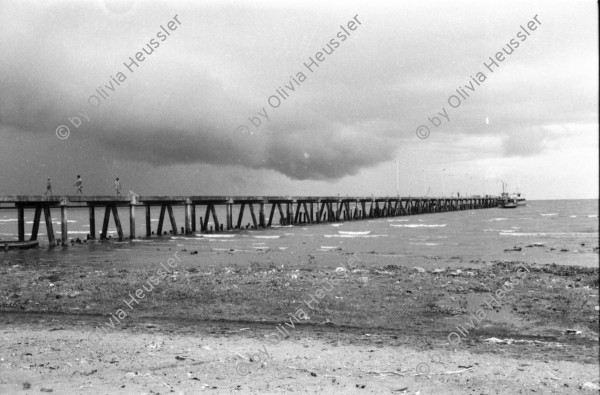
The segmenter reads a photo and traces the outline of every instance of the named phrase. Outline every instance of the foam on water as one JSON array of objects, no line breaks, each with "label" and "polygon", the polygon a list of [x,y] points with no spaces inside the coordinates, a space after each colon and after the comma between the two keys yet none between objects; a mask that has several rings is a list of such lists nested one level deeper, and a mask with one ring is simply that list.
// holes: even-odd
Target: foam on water
[{"label": "foam on water", "polygon": [[345,235],[366,235],[371,233],[371,231],[338,231],[338,233]]},{"label": "foam on water", "polygon": [[237,235],[221,234],[194,234],[199,238],[232,238],[236,236]]},{"label": "foam on water", "polygon": [[579,237],[597,237],[598,235],[597,233],[589,232],[535,232],[531,233],[509,232],[502,232],[502,231],[498,233],[503,236],[528,237],[545,237],[556,238]]},{"label": "foam on water", "polygon": [[325,238],[373,238],[382,237],[386,237],[389,235],[351,235],[340,234],[336,235],[324,235]]},{"label": "foam on water", "polygon": [[418,228],[421,227],[445,227],[448,225],[446,224],[390,224],[390,226],[395,227]]}]

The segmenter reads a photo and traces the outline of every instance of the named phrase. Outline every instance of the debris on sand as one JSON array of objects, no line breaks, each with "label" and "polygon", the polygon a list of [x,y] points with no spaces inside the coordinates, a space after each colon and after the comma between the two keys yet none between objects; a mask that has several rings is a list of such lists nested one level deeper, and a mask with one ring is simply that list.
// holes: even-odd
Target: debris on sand
[{"label": "debris on sand", "polygon": [[500,339],[493,337],[491,338],[489,338],[484,340],[485,342],[494,343],[504,343],[504,341]]},{"label": "debris on sand", "polygon": [[591,382],[587,382],[580,385],[580,389],[591,391],[596,391],[600,390],[600,386]]}]

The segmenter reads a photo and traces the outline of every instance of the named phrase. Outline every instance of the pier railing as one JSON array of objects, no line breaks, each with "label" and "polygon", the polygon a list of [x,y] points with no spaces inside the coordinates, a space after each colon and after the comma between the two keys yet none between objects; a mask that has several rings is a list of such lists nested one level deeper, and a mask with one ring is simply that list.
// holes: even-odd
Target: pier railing
[{"label": "pier railing", "polygon": [[[179,233],[190,234],[198,231],[203,232],[214,231],[209,225],[211,216],[215,232],[242,228],[245,209],[249,211],[252,222],[248,225],[255,229],[271,227],[276,212],[278,212],[281,225],[316,224],[326,222],[336,222],[443,212],[479,209],[497,207],[498,197],[306,197],[256,196],[26,196],[0,196],[0,209],[17,209],[18,241],[25,241],[25,209],[34,210],[34,218],[30,240],[36,240],[43,212],[49,244],[53,246],[57,244],[52,225],[51,208],[61,208],[61,238],[60,242],[63,246],[68,244],[68,207],[87,207],[89,211],[90,238],[94,239],[96,235],[95,208],[105,208],[100,239],[106,238],[111,214],[115,223],[119,239],[125,238],[117,207],[129,207],[129,238],[136,238],[136,208],[143,207],[145,212],[146,238],[155,234],[151,227],[151,207],[160,207],[160,211],[156,235],[162,235],[165,216],[168,214],[172,234],[179,234],[173,209],[174,206],[185,206],[184,224]],[[224,206],[226,214],[224,223],[220,223],[215,206]],[[204,216],[196,220],[196,211],[205,207]],[[237,220],[234,224],[233,206],[239,206]]]}]

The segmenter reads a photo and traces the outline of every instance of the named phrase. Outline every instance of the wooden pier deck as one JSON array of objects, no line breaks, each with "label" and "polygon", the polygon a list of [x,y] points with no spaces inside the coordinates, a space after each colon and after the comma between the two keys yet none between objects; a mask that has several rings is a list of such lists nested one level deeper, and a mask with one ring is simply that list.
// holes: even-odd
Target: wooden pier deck
[{"label": "wooden pier deck", "polygon": [[[125,238],[117,207],[129,207],[129,238],[136,238],[136,207],[145,208],[146,237],[151,237],[153,233],[151,226],[151,207],[161,207],[155,235],[162,236],[165,217],[168,212],[172,234],[179,234],[173,210],[173,206],[185,206],[185,217],[182,232],[188,234],[199,231],[207,232],[211,216],[217,232],[241,228],[246,207],[251,215],[253,229],[266,228],[272,225],[275,212],[279,212],[280,222],[284,225],[313,224],[421,214],[480,209],[497,207],[498,197],[322,197],[242,196],[32,196],[18,196],[0,196],[0,209],[16,209],[18,214],[18,241],[25,241],[25,209],[35,210],[32,231],[29,240],[36,240],[43,212],[50,247],[56,245],[51,215],[51,208],[60,208],[61,214],[60,244],[64,246],[68,245],[68,208],[73,207],[87,207],[89,211],[90,238],[94,240],[96,233],[95,208],[105,208],[100,239],[106,238],[111,214],[115,223],[119,239]],[[225,222],[220,224],[215,206],[224,206],[226,214]],[[239,206],[237,220],[234,225],[233,206]],[[196,210],[204,208],[204,215],[196,221]]]}]

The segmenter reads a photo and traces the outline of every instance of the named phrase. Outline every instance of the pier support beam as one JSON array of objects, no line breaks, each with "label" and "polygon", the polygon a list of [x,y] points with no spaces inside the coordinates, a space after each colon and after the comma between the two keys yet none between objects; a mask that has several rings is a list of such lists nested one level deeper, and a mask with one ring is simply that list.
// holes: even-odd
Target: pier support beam
[{"label": "pier support beam", "polygon": [[176,235],[177,233],[177,227],[173,211],[172,206],[171,204],[168,204],[167,207],[168,212],[170,221],[171,223],[173,234]]},{"label": "pier support beam", "polygon": [[260,204],[259,202],[259,225],[263,228],[265,228],[265,215],[264,210],[265,202],[261,202]]},{"label": "pier support beam", "polygon": [[88,207],[89,213],[89,232],[90,239],[96,239],[95,215],[95,206],[92,205]]},{"label": "pier support beam", "polygon": [[37,240],[37,238],[39,227],[40,220],[41,216],[42,208],[41,206],[36,206],[35,211],[33,224],[31,237],[30,240]]},{"label": "pier support beam", "polygon": [[122,240],[123,238],[123,232],[119,216],[117,207],[113,205],[111,208],[113,215],[113,216],[117,230],[118,236],[119,236],[119,240]]},{"label": "pier support beam", "polygon": [[54,235],[52,224],[51,212],[49,206],[44,206],[43,211],[44,209],[44,219],[45,219],[47,235],[50,247],[54,247],[56,245],[56,241]]},{"label": "pier support beam", "polygon": [[[220,226],[218,218],[216,212],[215,205],[213,204],[210,205],[210,210],[212,214],[215,227],[215,231],[218,232],[220,231]],[[208,225],[208,216],[206,220],[207,222]]]},{"label": "pier support beam", "polygon": [[251,203],[249,203],[249,208],[251,215],[251,216],[253,223],[254,228],[257,229],[258,225],[254,211],[253,204]]},{"label": "pier support beam", "polygon": [[145,212],[146,222],[145,220],[146,228],[146,237],[150,237],[151,235],[151,206],[148,204],[146,204],[145,207]]},{"label": "pier support beam", "polygon": [[130,228],[130,239],[135,239],[136,237],[136,230],[135,209],[135,197],[132,197],[132,201],[129,206]]},{"label": "pier support beam", "polygon": [[24,207],[20,206],[18,208],[18,240],[20,241],[24,241],[25,237],[25,228],[24,211]]},{"label": "pier support beam", "polygon": [[67,205],[61,202],[61,245],[63,246],[67,246],[68,244],[68,220]]},{"label": "pier support beam", "polygon": [[161,210],[159,216],[159,221],[157,231],[157,236],[161,236],[162,235],[162,231],[165,213],[166,211],[166,205],[164,204],[161,205]]},{"label": "pier support beam", "polygon": [[185,229],[184,228],[185,232],[186,235],[191,234],[192,230],[191,217],[192,219],[192,205],[190,200],[188,198],[185,203],[185,221],[184,219],[185,225],[184,223]]},{"label": "pier support beam", "polygon": [[[241,229],[245,207],[246,203],[242,203],[238,217],[237,225],[236,228]],[[207,209],[207,215],[208,213],[208,207]]]},{"label": "pier support beam", "polygon": [[227,230],[229,230],[233,229],[233,203],[234,202],[230,201],[226,204],[226,226]]},{"label": "pier support beam", "polygon": [[275,208],[275,203],[271,203],[271,208],[267,225],[269,228],[272,224],[272,221],[274,216]]},{"label": "pier support beam", "polygon": [[294,203],[293,201],[289,201],[291,202],[287,203],[287,219],[286,224],[289,225],[293,225],[294,223]]},{"label": "pier support beam", "polygon": [[191,206],[191,231],[192,233],[197,231],[196,220],[196,207],[194,203],[192,203]]},{"label": "pier support beam", "polygon": [[103,222],[102,232],[101,235],[101,239],[105,239],[107,238],[107,234],[110,216],[110,207],[108,206],[105,207],[105,212]]}]

